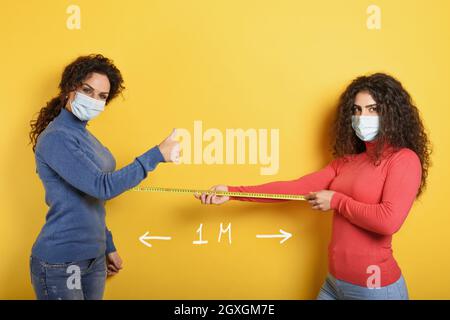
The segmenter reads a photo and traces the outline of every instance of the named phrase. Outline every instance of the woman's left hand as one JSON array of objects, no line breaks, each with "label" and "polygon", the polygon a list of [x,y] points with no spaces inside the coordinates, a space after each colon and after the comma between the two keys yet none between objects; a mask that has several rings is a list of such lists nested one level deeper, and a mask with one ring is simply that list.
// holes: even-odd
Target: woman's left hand
[{"label": "woman's left hand", "polygon": [[332,197],[335,192],[330,190],[320,190],[322,191],[315,192],[311,192],[305,197],[312,206],[312,209],[317,210],[325,211],[330,210],[331,206],[330,207]]},{"label": "woman's left hand", "polygon": [[122,260],[117,251],[116,251],[109,253],[107,256],[107,275],[110,276],[116,275],[122,268]]}]

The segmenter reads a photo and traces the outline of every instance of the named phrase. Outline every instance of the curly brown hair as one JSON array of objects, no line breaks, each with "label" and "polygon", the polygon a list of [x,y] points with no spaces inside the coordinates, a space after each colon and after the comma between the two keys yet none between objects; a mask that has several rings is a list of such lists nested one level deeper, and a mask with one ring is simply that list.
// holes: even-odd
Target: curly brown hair
[{"label": "curly brown hair", "polygon": [[30,142],[34,153],[38,137],[40,134],[54,118],[58,116],[62,108],[66,105],[69,93],[77,89],[88,76],[94,72],[107,76],[110,83],[110,89],[109,94],[106,100],[106,105],[119,94],[124,90],[123,79],[120,71],[113,63],[113,61],[100,54],[92,54],[85,56],[81,56],[65,67],[59,85],[59,94],[46,103],[46,106],[42,107],[38,113],[37,119],[30,120],[31,130],[29,134]]},{"label": "curly brown hair", "polygon": [[425,131],[418,109],[414,104],[410,95],[398,80],[391,76],[383,73],[377,73],[367,76],[361,76],[352,81],[340,97],[332,133],[333,139],[333,156],[337,157],[364,152],[366,147],[364,142],[357,137],[352,127],[351,117],[354,113],[354,103],[356,95],[360,92],[368,92],[376,102],[380,124],[376,147],[371,159],[375,165],[379,165],[383,152],[383,148],[386,143],[390,144],[394,152],[402,148],[409,148],[417,154],[421,162],[422,170],[422,178],[417,197],[421,195],[425,188],[430,164],[431,144]]}]

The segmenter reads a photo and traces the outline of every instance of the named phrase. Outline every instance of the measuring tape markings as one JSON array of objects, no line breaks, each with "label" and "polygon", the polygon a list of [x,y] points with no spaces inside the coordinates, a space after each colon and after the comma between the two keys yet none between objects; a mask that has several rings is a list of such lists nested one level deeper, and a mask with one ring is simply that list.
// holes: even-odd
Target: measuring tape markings
[{"label": "measuring tape markings", "polygon": [[228,196],[241,197],[254,198],[273,199],[290,200],[294,200],[307,201],[306,196],[302,195],[282,194],[257,193],[235,192],[225,191],[203,190],[194,189],[178,188],[147,187],[135,187],[131,190],[141,192],[153,192],[176,193],[187,193],[191,194],[196,193],[200,194],[202,193],[209,194],[213,194],[221,196]]}]

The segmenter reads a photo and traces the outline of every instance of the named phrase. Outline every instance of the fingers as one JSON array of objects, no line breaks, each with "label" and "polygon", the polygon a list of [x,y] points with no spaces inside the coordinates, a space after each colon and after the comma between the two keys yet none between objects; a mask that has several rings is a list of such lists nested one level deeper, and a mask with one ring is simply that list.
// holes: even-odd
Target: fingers
[{"label": "fingers", "polygon": [[308,195],[307,194],[306,199],[307,199],[309,204],[313,205],[313,206],[318,204],[319,203],[319,199],[317,199],[316,195],[310,195],[312,194]]},{"label": "fingers", "polygon": [[113,276],[119,273],[117,272],[119,271],[114,271],[114,269],[110,267],[112,265],[108,265],[107,270],[107,276]]},{"label": "fingers", "polygon": [[206,196],[208,196],[204,193],[202,193],[200,197],[202,204],[206,204]]},{"label": "fingers", "polygon": [[121,259],[117,260],[114,260],[112,261],[114,266],[118,271],[122,269],[123,267],[122,268],[122,263]]},{"label": "fingers", "polygon": [[170,160],[175,163],[179,163],[180,161],[180,153],[181,147],[179,143],[177,141],[176,143],[171,150],[170,155]]},{"label": "fingers", "polygon": [[311,192],[310,194],[306,196],[306,198],[308,201],[308,202],[312,207],[312,209],[317,210],[321,210],[322,208],[322,200],[317,198],[317,197],[316,193]]},{"label": "fingers", "polygon": [[119,270],[112,264],[108,264],[107,269],[107,275],[109,276],[113,276],[117,274],[118,274]]},{"label": "fingers", "polygon": [[312,200],[317,199],[317,194],[314,192],[310,192],[309,194],[304,197],[308,200]]},{"label": "fingers", "polygon": [[306,200],[308,200],[308,203],[312,205],[312,209],[317,210],[321,210],[322,208],[322,203],[320,199],[318,199],[317,194],[316,192],[310,192],[309,194],[305,196]]},{"label": "fingers", "polygon": [[[216,195],[213,193],[207,193],[209,194],[202,192],[204,193],[198,194],[200,193],[194,193],[194,197],[197,199],[201,200],[201,203],[204,204],[214,204],[217,200]],[[215,185],[214,187],[210,188],[211,191],[217,190],[216,189]]]},{"label": "fingers", "polygon": [[[212,204],[212,200],[215,195],[216,194],[210,193],[212,194],[207,195],[206,200],[206,204]],[[215,189],[215,186],[209,189],[212,191],[216,190]]]},{"label": "fingers", "polygon": [[320,205],[320,202],[316,200],[309,200],[308,202],[312,207],[313,208],[314,208]]},{"label": "fingers", "polygon": [[209,189],[210,192],[194,193],[194,197],[199,200],[200,200],[202,204],[212,204],[219,205],[229,200],[229,197],[224,195],[218,195],[217,192],[221,192],[228,191],[228,190],[227,186],[221,185],[215,185]]},{"label": "fingers", "polygon": [[120,270],[113,264],[108,264],[108,269],[112,271],[113,272],[117,272]]}]

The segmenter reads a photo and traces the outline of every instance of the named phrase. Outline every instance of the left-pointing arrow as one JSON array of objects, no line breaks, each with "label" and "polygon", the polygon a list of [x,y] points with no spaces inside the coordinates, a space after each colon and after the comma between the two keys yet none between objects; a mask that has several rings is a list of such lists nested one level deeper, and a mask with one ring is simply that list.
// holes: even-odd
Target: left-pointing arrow
[{"label": "left-pointing arrow", "polygon": [[145,234],[139,237],[140,242],[149,247],[152,247],[152,245],[148,242],[145,240],[171,240],[171,237],[165,236],[149,236],[149,232],[147,231]]}]

